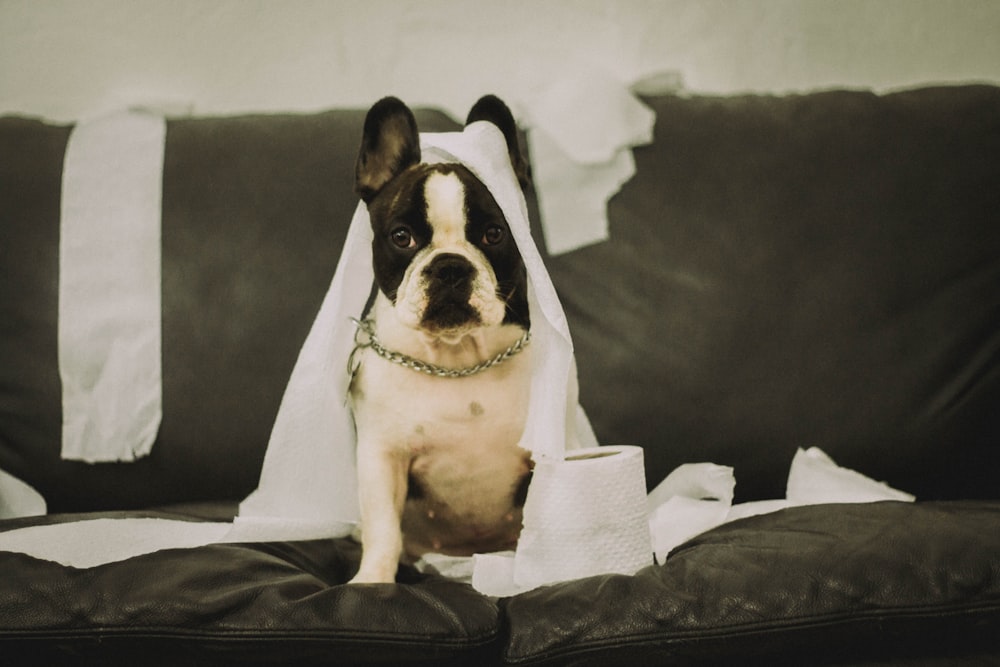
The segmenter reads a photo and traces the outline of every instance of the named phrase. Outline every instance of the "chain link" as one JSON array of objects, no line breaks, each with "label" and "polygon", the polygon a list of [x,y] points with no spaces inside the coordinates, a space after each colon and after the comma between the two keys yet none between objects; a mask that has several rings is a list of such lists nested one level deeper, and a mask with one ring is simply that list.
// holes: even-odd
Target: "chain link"
[{"label": "chain link", "polygon": [[[361,349],[369,348],[383,359],[401,366],[433,377],[450,378],[461,378],[477,374],[499,365],[522,351],[530,341],[530,332],[527,332],[509,347],[491,358],[473,366],[459,369],[451,369],[435,365],[398,352],[389,350],[383,346],[376,336],[374,330],[374,322],[370,319],[362,321],[355,318],[350,318],[356,324],[355,345],[349,360],[349,370],[352,376],[356,373],[358,365],[354,362],[357,352]],[[367,339],[361,339],[362,333]]]}]

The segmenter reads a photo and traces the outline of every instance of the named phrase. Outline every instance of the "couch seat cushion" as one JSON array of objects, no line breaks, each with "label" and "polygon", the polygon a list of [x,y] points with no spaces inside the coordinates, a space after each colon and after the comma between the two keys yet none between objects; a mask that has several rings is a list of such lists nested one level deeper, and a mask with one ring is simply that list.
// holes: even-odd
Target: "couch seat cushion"
[{"label": "couch seat cushion", "polygon": [[229,544],[164,551],[88,569],[76,569],[14,553],[0,553],[0,572],[17,574],[0,578],[0,661],[4,664],[189,664],[398,664],[476,664],[485,651],[496,656],[498,605],[468,586],[403,568],[399,580],[412,585],[341,586],[356,572],[361,548],[349,539],[261,544]]},{"label": "couch seat cushion", "polygon": [[796,508],[734,522],[703,534],[673,551],[662,565],[650,566],[633,577],[604,576],[543,588],[505,600],[502,609],[508,619],[510,636],[505,655],[507,663],[526,665],[747,664],[854,664],[912,658],[922,664],[935,664],[933,657],[995,655],[1000,645],[1000,503],[927,503],[914,505],[888,502],[865,505],[825,505]]}]

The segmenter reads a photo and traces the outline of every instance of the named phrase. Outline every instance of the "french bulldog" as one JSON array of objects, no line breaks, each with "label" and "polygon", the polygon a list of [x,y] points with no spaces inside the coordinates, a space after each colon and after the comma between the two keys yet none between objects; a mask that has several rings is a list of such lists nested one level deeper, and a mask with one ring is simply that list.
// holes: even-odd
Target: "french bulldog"
[{"label": "french bulldog", "polygon": [[[355,190],[367,206],[373,231],[372,256],[377,291],[365,321],[360,323],[352,362],[350,401],[357,434],[357,467],[361,520],[362,563],[352,583],[394,582],[399,562],[413,561],[429,552],[460,556],[514,548],[520,534],[523,506],[533,465],[529,453],[519,446],[527,414],[531,370],[526,270],[505,216],[487,187],[470,170],[458,163],[421,163],[420,140],[414,115],[402,101],[388,96],[375,104],[366,116],[356,170]],[[523,187],[528,180],[512,114],[499,97],[485,96],[472,107],[466,124],[483,120],[495,124],[505,137],[512,169]]]}]

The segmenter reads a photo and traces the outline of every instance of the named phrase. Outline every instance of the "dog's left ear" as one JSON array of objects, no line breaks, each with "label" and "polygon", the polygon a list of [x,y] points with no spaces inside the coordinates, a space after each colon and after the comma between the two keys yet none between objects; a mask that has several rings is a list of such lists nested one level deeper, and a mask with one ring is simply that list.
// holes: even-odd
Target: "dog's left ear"
[{"label": "dog's left ear", "polygon": [[514,172],[522,188],[526,189],[530,182],[530,168],[520,149],[517,127],[511,112],[505,103],[499,98],[493,95],[485,95],[474,104],[467,117],[466,125],[482,120],[490,122],[497,126],[503,133]]},{"label": "dog's left ear", "polygon": [[376,103],[369,111],[365,119],[361,146],[356,164],[355,190],[367,205],[386,184],[411,165],[419,163],[421,158],[419,136],[415,119],[409,108],[398,98],[386,97]]}]

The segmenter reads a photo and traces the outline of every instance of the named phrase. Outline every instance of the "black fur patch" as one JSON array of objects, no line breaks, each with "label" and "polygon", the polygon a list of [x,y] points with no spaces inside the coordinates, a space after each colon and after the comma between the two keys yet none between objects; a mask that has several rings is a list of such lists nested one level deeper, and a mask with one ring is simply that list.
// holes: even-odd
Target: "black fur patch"
[{"label": "black fur patch", "polygon": [[[419,164],[411,167],[402,174],[388,183],[368,204],[368,208],[374,235],[372,245],[374,273],[379,288],[394,304],[402,278],[414,255],[431,240],[432,231],[427,219],[427,208],[423,193],[425,182],[433,170],[433,165]],[[398,227],[406,227],[410,232],[414,242],[414,248],[400,248],[392,241],[392,232]]]},{"label": "black fur patch", "polygon": [[408,475],[407,494],[407,498],[413,500],[418,500],[426,498],[426,493],[423,487],[416,477],[412,473]]},{"label": "black fur patch", "polygon": [[368,204],[384,186],[411,165],[419,163],[421,156],[417,126],[412,112],[402,101],[393,97],[387,97],[374,104],[366,116],[361,145],[356,163],[355,180],[355,191]]},{"label": "black fur patch", "polygon": [[526,501],[529,486],[533,477],[533,471],[528,470],[521,478],[515,488],[513,499],[513,505],[518,508],[523,507]]}]

